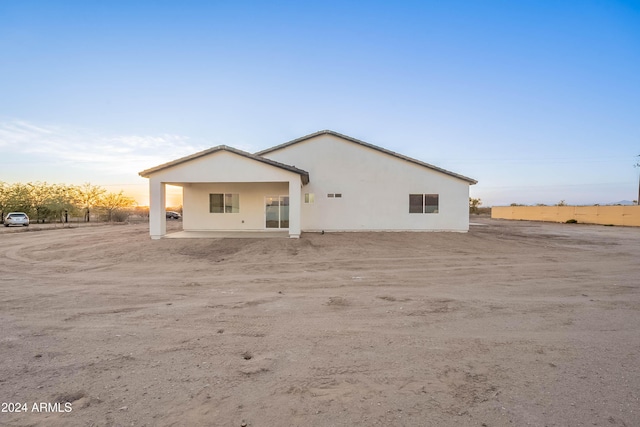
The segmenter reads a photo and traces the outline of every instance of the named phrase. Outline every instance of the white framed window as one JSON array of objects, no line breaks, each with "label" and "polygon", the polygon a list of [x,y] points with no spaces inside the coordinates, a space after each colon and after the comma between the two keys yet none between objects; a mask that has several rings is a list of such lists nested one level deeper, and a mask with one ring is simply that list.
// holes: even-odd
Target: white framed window
[{"label": "white framed window", "polygon": [[311,204],[315,203],[315,197],[314,193],[305,193],[304,198],[304,203],[307,204]]},{"label": "white framed window", "polygon": [[235,193],[214,193],[209,195],[210,213],[239,213],[239,194]]},{"label": "white framed window", "polygon": [[327,196],[329,198],[342,198],[342,193],[328,193]]},{"label": "white framed window", "polygon": [[409,194],[409,213],[414,213],[435,214],[439,213],[439,194]]},{"label": "white framed window", "polygon": [[428,214],[433,213],[439,213],[439,195],[437,194],[425,194],[424,213]]}]

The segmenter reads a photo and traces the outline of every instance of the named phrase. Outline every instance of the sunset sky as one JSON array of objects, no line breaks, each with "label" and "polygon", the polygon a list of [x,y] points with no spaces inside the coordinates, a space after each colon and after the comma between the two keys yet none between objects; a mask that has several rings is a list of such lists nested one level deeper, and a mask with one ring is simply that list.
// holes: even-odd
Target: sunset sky
[{"label": "sunset sky", "polygon": [[640,1],[321,1],[35,1],[0,1],[0,182],[91,183],[134,195],[142,205],[148,203],[147,182],[137,172],[221,143],[253,152],[323,129],[330,129],[479,180],[470,192],[487,206],[513,203],[605,203],[637,199],[640,155]]}]

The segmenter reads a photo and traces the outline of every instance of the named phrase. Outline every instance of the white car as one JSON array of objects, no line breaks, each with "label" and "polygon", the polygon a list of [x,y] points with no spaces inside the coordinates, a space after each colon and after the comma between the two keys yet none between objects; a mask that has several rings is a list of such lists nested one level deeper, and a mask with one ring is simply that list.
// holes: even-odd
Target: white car
[{"label": "white car", "polygon": [[12,212],[8,213],[4,221],[5,228],[11,225],[29,226],[29,218],[26,213],[20,212]]}]

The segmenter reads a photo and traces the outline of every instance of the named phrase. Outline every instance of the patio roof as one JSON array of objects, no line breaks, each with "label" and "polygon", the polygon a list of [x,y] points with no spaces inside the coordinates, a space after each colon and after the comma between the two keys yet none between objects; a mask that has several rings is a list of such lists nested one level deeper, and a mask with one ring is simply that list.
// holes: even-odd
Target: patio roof
[{"label": "patio roof", "polygon": [[225,145],[221,145],[187,156],[183,157],[173,161],[139,172],[139,175],[146,178],[155,173],[211,154],[222,151],[226,151],[232,153],[272,166],[296,173],[301,176],[302,183],[306,185],[309,181],[309,174],[307,171],[266,158],[240,150]]}]

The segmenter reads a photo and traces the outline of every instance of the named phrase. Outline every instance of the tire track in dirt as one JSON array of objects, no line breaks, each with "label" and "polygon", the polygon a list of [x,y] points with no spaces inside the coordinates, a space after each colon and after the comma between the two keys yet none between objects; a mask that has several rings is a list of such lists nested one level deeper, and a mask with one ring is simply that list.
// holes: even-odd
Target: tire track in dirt
[{"label": "tire track in dirt", "polygon": [[[55,252],[55,245],[68,246],[71,239],[78,240],[88,237],[103,235],[104,230],[97,227],[89,229],[68,229],[52,230],[45,233],[30,234],[26,236],[21,233],[17,233],[3,243],[8,246],[4,251],[4,258],[30,267],[24,269],[23,273],[27,275],[48,275],[50,271],[57,273],[79,272],[105,269],[115,264],[103,262],[98,265],[94,264],[89,267],[82,260],[50,259],[43,260],[38,258],[37,253],[41,251]],[[9,267],[0,265],[0,271],[9,271]],[[31,252],[36,252],[34,256],[24,255]],[[82,244],[78,242],[78,248]]]}]

